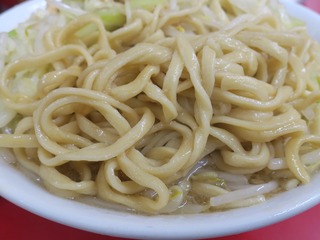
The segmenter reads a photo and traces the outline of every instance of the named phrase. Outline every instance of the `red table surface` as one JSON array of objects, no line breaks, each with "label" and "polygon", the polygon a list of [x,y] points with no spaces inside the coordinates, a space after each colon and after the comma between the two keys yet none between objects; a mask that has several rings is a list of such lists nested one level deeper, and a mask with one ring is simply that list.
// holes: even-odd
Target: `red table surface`
[{"label": "red table surface", "polygon": [[[0,239],[7,240],[20,240],[25,239],[40,240],[44,239],[49,240],[63,239],[74,240],[122,240],[125,238],[120,238],[108,236],[104,236],[80,230],[59,224],[35,215],[15,205],[0,197]],[[275,240],[279,239],[302,240],[320,240],[320,204],[305,212],[297,215],[287,220],[262,228],[248,232],[230,236],[215,238],[215,240],[253,240],[257,239],[262,240]],[[320,0],[307,0],[303,3],[316,11],[320,12]],[[11,0],[0,0],[0,3],[8,7],[19,1]]]},{"label": "red table surface", "polygon": [[[124,240],[124,238],[120,238],[100,235],[65,226],[40,217],[18,207],[4,199],[0,197],[0,239],[7,240],[22,240],[26,239],[39,240],[55,240],[57,239],[66,240]],[[287,240],[316,240],[320,239],[320,204],[304,212],[284,221],[262,228],[248,232],[230,236],[215,238],[215,240],[253,240],[257,239],[262,240],[278,240],[282,239]]]}]

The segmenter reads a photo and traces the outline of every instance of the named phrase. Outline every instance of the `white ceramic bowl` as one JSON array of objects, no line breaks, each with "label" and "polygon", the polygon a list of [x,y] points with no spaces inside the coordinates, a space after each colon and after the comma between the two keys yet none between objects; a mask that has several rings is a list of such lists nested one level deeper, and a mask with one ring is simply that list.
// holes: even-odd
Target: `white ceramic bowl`
[{"label": "white ceramic bowl", "polygon": [[[52,195],[45,190],[36,182],[24,175],[3,159],[0,159],[0,195],[17,205],[29,211],[48,219],[73,227],[101,234],[130,238],[149,239],[187,239],[216,237],[234,234],[251,230],[278,222],[291,217],[308,209],[320,203],[320,172],[310,184],[298,188],[278,195],[264,203],[250,207],[223,212],[207,214],[176,216],[148,216],[136,215],[92,206],[78,202],[57,197]],[[36,0],[24,3],[0,15],[0,31],[7,31],[11,29],[19,22],[25,20],[34,9],[45,6],[43,1]],[[320,16],[309,10],[288,1],[283,1],[289,12],[307,22],[311,34],[320,41],[320,28],[311,26],[320,26]]]}]

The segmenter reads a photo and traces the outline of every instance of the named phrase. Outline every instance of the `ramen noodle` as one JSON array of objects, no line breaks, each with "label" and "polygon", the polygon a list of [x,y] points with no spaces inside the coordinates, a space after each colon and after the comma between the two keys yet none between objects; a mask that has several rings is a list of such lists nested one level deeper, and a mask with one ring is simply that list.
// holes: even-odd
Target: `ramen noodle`
[{"label": "ramen noodle", "polygon": [[320,165],[319,72],[319,46],[307,33],[306,27],[301,21],[289,16],[277,1],[269,0],[251,1],[227,0],[198,1],[188,0],[118,1],[90,0],[48,0],[46,9],[35,12],[28,20],[9,32],[0,34],[0,128],[0,147],[5,151],[12,150],[18,167],[36,174],[48,191],[63,197],[75,199],[90,197],[121,205],[134,211],[152,214],[174,214],[208,212],[248,206],[263,202],[276,193],[289,190],[309,182]]}]

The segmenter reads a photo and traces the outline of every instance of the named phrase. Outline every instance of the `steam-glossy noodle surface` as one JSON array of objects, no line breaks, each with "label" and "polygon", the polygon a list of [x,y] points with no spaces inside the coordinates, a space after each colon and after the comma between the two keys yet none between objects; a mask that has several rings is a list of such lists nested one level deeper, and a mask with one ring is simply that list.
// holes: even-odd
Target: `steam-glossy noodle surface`
[{"label": "steam-glossy noodle surface", "polygon": [[[149,5],[139,5],[139,1],[49,1],[46,12],[36,14],[26,23],[10,33],[1,33],[0,43],[8,51],[0,57],[0,87],[2,112],[0,146],[12,149],[19,165],[38,175],[48,190],[63,197],[75,198],[89,196],[116,203],[144,213],[186,213],[203,212],[247,206],[261,202],[273,194],[308,183],[320,165],[319,152],[320,139],[318,102],[320,95],[318,84],[319,46],[307,33],[303,24],[287,15],[276,1],[252,1],[246,7],[232,0],[206,1],[150,1]],[[105,19],[111,10],[115,12],[116,19]]]}]

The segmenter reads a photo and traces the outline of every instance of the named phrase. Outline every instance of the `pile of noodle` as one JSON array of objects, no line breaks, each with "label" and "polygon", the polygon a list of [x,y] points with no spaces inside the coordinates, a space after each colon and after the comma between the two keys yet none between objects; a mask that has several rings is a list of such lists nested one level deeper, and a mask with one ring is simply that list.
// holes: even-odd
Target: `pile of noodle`
[{"label": "pile of noodle", "polygon": [[[309,182],[320,165],[320,110],[317,102],[320,98],[318,81],[319,45],[308,35],[304,25],[287,15],[276,1],[248,1],[247,5],[235,0],[204,1],[180,0],[161,1],[142,7],[133,7],[137,1],[67,1],[50,0],[46,10],[36,14],[12,32],[0,34],[0,75],[1,125],[0,147],[12,149],[18,165],[37,175],[50,192],[67,198],[96,197],[107,202],[116,203],[142,213],[189,213],[214,211],[256,204],[279,192],[288,190]],[[110,21],[103,18],[103,11],[113,11],[121,17],[117,24],[109,26]]]}]

